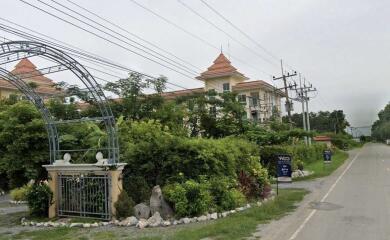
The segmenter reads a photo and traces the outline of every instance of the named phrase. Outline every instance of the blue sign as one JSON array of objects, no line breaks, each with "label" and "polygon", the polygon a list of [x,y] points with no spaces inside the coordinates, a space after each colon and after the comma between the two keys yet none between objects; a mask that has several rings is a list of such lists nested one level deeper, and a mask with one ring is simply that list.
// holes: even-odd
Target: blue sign
[{"label": "blue sign", "polygon": [[327,163],[331,162],[332,154],[331,150],[324,150],[323,154],[324,162],[328,162]]},{"label": "blue sign", "polygon": [[292,171],[291,162],[292,164],[292,159],[291,155],[285,154],[278,154],[276,155],[277,161],[277,173],[278,181],[285,182],[291,182]]}]

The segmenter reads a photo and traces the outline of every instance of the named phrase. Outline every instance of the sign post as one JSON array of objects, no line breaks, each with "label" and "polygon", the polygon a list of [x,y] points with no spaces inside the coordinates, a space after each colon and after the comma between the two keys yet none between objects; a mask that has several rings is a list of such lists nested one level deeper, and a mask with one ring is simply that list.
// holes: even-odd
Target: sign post
[{"label": "sign post", "polygon": [[324,162],[325,164],[330,163],[331,163],[332,159],[332,154],[331,150],[324,150],[323,155]]},{"label": "sign post", "polygon": [[292,159],[291,155],[285,154],[276,154],[277,172],[277,195],[278,193],[278,183],[281,182],[288,183],[292,182],[292,169],[291,165],[292,163]]}]

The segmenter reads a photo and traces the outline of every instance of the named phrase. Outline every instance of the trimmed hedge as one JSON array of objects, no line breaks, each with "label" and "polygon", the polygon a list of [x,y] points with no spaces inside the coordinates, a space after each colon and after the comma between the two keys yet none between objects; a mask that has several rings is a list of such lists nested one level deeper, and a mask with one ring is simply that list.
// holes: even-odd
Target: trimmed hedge
[{"label": "trimmed hedge", "polygon": [[205,180],[205,179],[198,181],[188,180],[183,183],[175,183],[164,186],[163,191],[166,200],[174,207],[176,215],[179,217],[190,216],[198,216],[207,212],[212,212],[216,211],[220,212],[224,210],[230,210],[242,205],[246,202],[246,198],[239,190],[235,188],[236,183],[227,178],[214,178],[210,180]]},{"label": "trimmed hedge", "polygon": [[[260,193],[264,184],[268,182],[268,175],[266,169],[261,168],[259,152],[257,145],[246,140],[232,137],[220,139],[188,138],[174,135],[169,128],[162,126],[158,121],[125,121],[120,124],[122,159],[128,163],[125,168],[124,177],[124,188],[135,201],[137,204],[145,199],[147,194],[153,186],[158,185],[163,186],[167,184],[181,184],[189,180],[193,180],[198,182],[205,178],[209,179],[225,177],[233,181],[237,181],[239,173],[243,171],[248,175],[253,177],[258,184]],[[132,183],[135,178],[138,182],[142,182],[142,187]]]}]

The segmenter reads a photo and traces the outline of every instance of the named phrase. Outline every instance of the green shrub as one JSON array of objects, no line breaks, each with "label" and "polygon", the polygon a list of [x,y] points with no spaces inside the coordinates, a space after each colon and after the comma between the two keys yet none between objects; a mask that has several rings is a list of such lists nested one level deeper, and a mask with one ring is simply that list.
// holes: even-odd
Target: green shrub
[{"label": "green shrub", "polygon": [[136,204],[147,201],[149,200],[151,192],[151,189],[143,176],[132,176],[132,175],[128,173],[126,167],[123,173],[123,187],[129,196]]},{"label": "green shrub", "polygon": [[212,205],[212,197],[209,191],[209,187],[207,183],[199,183],[192,180],[189,180],[184,183],[184,187],[186,190],[186,196],[188,200],[189,204],[188,203],[189,216],[195,216],[201,214],[202,214],[208,211]]},{"label": "green shrub", "polygon": [[186,189],[180,184],[177,183],[173,184],[167,185],[163,188],[163,192],[165,199],[173,205],[175,212],[177,216],[186,216],[188,213],[188,200],[186,196]]},{"label": "green shrub", "polygon": [[208,183],[200,183],[193,180],[188,180],[181,184],[178,183],[167,185],[163,188],[163,192],[166,200],[172,204],[175,210],[175,212],[179,217],[188,216],[196,216],[204,213],[208,211],[213,204],[212,197],[210,193]]},{"label": "green shrub", "polygon": [[12,199],[12,200],[17,201],[26,201],[26,198],[29,187],[28,185],[25,185],[19,188],[16,188],[10,191],[10,195]]},{"label": "green shrub", "polygon": [[345,150],[360,146],[361,144],[355,141],[352,137],[353,136],[343,133],[336,134],[332,133],[327,133],[326,135],[330,137],[331,137],[331,141],[333,145],[340,149]]},{"label": "green shrub", "polygon": [[234,189],[229,190],[228,196],[229,194],[229,199],[231,199],[232,203],[231,201],[230,206],[225,208],[227,210],[242,206],[243,205],[247,202],[245,195],[240,191],[238,189],[232,188]]},{"label": "green shrub", "polygon": [[116,217],[120,219],[120,218],[124,218],[133,215],[133,213],[134,201],[130,198],[125,190],[122,190],[118,197],[118,199],[115,203],[114,206],[116,210]]},{"label": "green shrub", "polygon": [[296,162],[297,168],[297,169],[302,171],[304,169],[304,165],[303,161],[299,160],[294,161]]},{"label": "green shrub", "polygon": [[47,217],[48,215],[48,211],[49,207],[52,203],[53,194],[49,187],[46,184],[42,183],[36,183],[29,187],[27,192],[26,197],[31,215],[36,216]]},{"label": "green shrub", "polygon": [[[253,160],[259,165],[259,153],[257,145],[246,140],[230,137],[222,139],[189,138],[180,136],[176,136],[170,132],[170,130],[156,121],[144,121],[140,122],[132,121],[125,121],[120,126],[121,149],[123,154],[122,158],[127,162],[126,170],[124,175],[125,189],[131,185],[132,180],[129,178],[141,177],[147,182],[141,186],[147,185],[150,188],[156,185],[160,185],[164,186],[168,183],[183,182],[189,179],[194,179],[199,180],[199,176],[218,177],[225,176],[233,179],[237,179],[238,173],[243,169],[251,169],[254,165]],[[130,189],[136,189],[130,186],[127,192],[132,196]]]}]

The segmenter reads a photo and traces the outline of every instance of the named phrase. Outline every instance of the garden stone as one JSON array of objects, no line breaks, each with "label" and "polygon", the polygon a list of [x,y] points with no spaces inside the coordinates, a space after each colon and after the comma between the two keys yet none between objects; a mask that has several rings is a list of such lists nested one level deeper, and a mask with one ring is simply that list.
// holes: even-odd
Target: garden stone
[{"label": "garden stone", "polygon": [[207,214],[207,220],[210,220],[211,218],[211,214]]},{"label": "garden stone", "polygon": [[230,213],[236,213],[236,210],[231,210]]},{"label": "garden stone", "polygon": [[200,223],[202,221],[206,221],[207,220],[207,216],[203,215],[197,218],[197,219]]},{"label": "garden stone", "polygon": [[242,207],[237,208],[235,209],[237,212],[242,211],[245,209]]},{"label": "garden stone", "polygon": [[152,217],[151,216],[148,220],[148,225],[152,227],[156,227],[161,225],[163,221],[162,217],[161,217],[159,212],[155,212]]},{"label": "garden stone", "polygon": [[210,216],[211,219],[214,220],[218,219],[218,214],[216,213],[212,213]]},{"label": "garden stone", "polygon": [[227,217],[229,213],[230,212],[224,212],[220,215],[223,217]]},{"label": "garden stone", "polygon": [[109,222],[101,222],[102,226],[106,226],[110,224]]},{"label": "garden stone", "polygon": [[181,219],[182,223],[187,224],[191,222],[189,218],[186,217]]},{"label": "garden stone", "polygon": [[86,224],[83,224],[83,228],[90,228],[91,226],[92,225],[88,223],[84,223]]},{"label": "garden stone", "polygon": [[91,224],[91,227],[99,227],[99,225],[96,221],[95,223]]},{"label": "garden stone", "polygon": [[263,204],[259,201],[256,203],[258,207],[259,207]]},{"label": "garden stone", "polygon": [[48,222],[48,226],[53,227],[54,227],[58,224],[53,222],[49,221],[51,222]]},{"label": "garden stone", "polygon": [[165,200],[162,194],[161,187],[158,185],[154,187],[153,186],[152,193],[150,200],[150,208],[152,216],[155,212],[159,212],[162,218],[167,219],[172,217],[173,215],[173,210]]},{"label": "garden stone", "polygon": [[139,219],[139,220],[136,226],[137,227],[141,229],[142,229],[148,226],[148,220],[144,219]]},{"label": "garden stone", "polygon": [[134,212],[135,216],[139,219],[148,219],[150,216],[150,209],[146,204],[142,203],[138,204],[134,207]]},{"label": "garden stone", "polygon": [[169,221],[165,221],[161,224],[164,226],[170,226],[171,224],[171,222]]},{"label": "garden stone", "polygon": [[73,227],[83,227],[83,224],[81,223],[71,223],[70,225],[71,229]]},{"label": "garden stone", "polygon": [[49,225],[48,221],[47,223],[46,221],[43,225],[44,227],[48,227]]},{"label": "garden stone", "polygon": [[126,226],[133,226],[137,224],[138,223],[138,219],[136,217],[132,216],[130,217],[129,217],[125,219],[126,221]]},{"label": "garden stone", "polygon": [[60,223],[59,223],[61,227],[63,227],[67,226],[67,223],[63,222],[62,222]]},{"label": "garden stone", "polygon": [[174,220],[173,223],[173,225],[178,225],[180,223],[176,220]]}]

